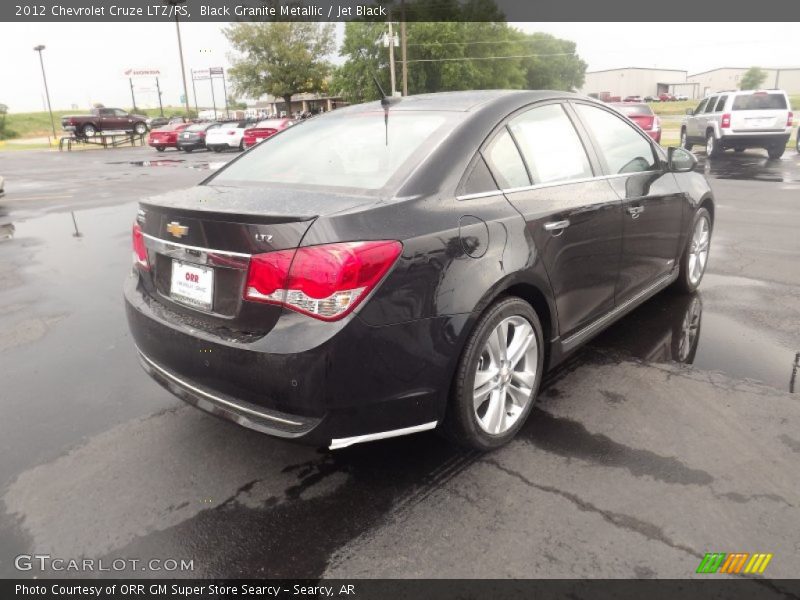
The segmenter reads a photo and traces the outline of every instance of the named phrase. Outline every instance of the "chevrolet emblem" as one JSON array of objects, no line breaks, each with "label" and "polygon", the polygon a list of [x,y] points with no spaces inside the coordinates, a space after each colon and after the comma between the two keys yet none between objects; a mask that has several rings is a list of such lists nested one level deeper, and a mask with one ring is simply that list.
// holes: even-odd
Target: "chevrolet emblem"
[{"label": "chevrolet emblem", "polygon": [[184,226],[177,222],[170,222],[166,227],[167,232],[171,234],[176,238],[180,238],[188,234],[189,228]]}]

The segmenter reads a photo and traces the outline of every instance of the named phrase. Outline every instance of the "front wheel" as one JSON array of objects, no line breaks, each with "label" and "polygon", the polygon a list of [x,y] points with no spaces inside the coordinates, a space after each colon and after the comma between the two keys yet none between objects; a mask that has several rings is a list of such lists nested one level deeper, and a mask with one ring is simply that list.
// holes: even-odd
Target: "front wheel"
[{"label": "front wheel", "polygon": [[783,155],[785,151],[785,145],[779,145],[781,146],[776,145],[767,149],[769,158],[772,159],[780,159]]},{"label": "front wheel", "polygon": [[681,130],[680,139],[680,146],[688,151],[692,151],[693,145],[688,140],[686,129],[685,128]]},{"label": "front wheel", "polygon": [[715,137],[713,131],[708,131],[706,139],[706,153],[708,157],[717,157],[722,153],[722,149]]},{"label": "front wheel", "polygon": [[707,264],[710,247],[710,241],[712,229],[712,223],[709,211],[705,208],[699,208],[695,215],[690,236],[681,259],[679,275],[674,285],[679,289],[688,293],[694,292],[699,286],[704,274]]},{"label": "front wheel", "polygon": [[82,133],[83,137],[88,138],[96,136],[97,131],[96,127],[91,124],[85,124],[82,129]]},{"label": "front wheel", "polygon": [[481,317],[468,339],[459,361],[443,426],[443,432],[452,440],[462,445],[484,451],[499,447],[510,441],[523,425],[532,408],[542,376],[544,361],[543,333],[538,315],[528,303],[517,297],[508,297],[493,304]]},{"label": "front wheel", "polygon": [[146,124],[142,122],[137,122],[134,126],[133,130],[136,135],[144,135],[147,131],[147,126]]}]

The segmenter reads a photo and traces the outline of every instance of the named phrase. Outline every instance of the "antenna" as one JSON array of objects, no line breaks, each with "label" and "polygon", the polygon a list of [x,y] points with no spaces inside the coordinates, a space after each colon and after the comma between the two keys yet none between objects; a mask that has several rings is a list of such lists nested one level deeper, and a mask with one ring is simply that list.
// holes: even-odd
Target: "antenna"
[{"label": "antenna", "polygon": [[[380,103],[384,110],[386,144],[388,147],[388,133],[389,111],[390,107],[400,101],[400,98],[386,96],[386,95],[374,72],[370,68],[370,75],[381,97]],[[362,47],[359,51],[361,58],[367,61],[363,48]]]}]

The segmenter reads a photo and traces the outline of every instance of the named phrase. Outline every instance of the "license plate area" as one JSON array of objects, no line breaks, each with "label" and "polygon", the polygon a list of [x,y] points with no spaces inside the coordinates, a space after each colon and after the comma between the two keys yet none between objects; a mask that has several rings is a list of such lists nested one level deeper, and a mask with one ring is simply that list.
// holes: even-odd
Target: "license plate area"
[{"label": "license plate area", "polygon": [[184,305],[201,310],[210,312],[213,308],[214,286],[214,268],[188,263],[173,258],[172,264],[169,295],[171,299]]}]

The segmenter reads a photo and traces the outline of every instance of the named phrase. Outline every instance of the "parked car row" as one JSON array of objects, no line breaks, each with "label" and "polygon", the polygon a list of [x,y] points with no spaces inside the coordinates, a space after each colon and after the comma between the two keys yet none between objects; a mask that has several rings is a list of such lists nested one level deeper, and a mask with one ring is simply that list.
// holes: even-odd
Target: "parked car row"
[{"label": "parked car row", "polygon": [[163,152],[169,147],[189,153],[195,150],[205,149],[217,152],[232,149],[241,151],[252,146],[261,141],[270,137],[292,125],[294,121],[287,118],[276,118],[255,122],[248,120],[221,122],[171,122],[150,132],[148,144],[159,152]]}]

